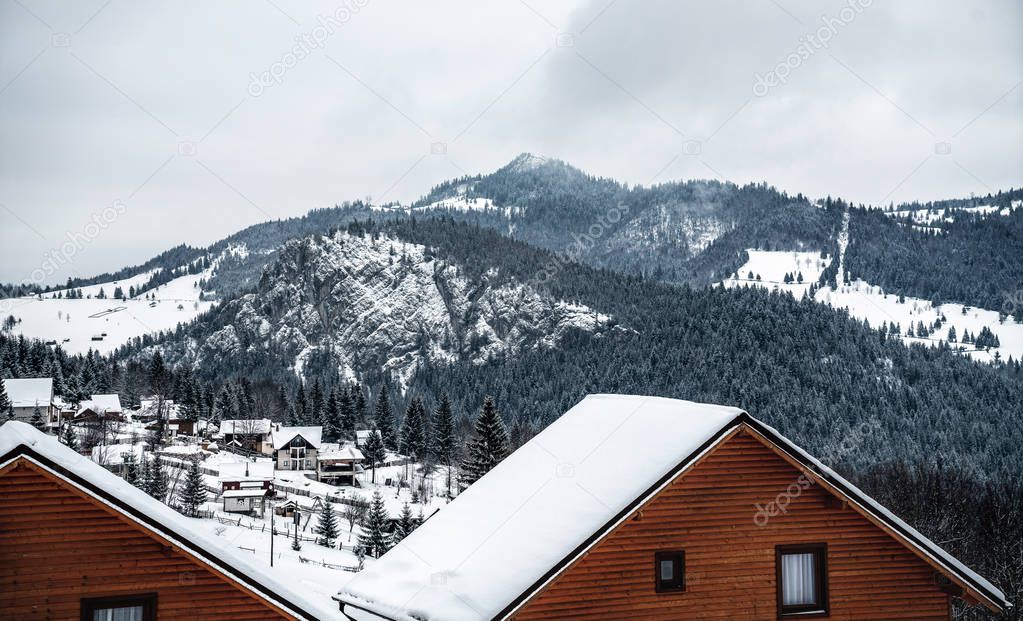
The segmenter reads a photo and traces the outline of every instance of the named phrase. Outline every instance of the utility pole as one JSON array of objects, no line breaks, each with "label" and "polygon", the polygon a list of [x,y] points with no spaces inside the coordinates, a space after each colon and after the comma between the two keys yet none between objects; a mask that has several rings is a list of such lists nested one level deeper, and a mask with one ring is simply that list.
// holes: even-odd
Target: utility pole
[{"label": "utility pole", "polygon": [[270,543],[270,567],[273,568],[274,552],[274,511],[271,503],[271,520]]}]

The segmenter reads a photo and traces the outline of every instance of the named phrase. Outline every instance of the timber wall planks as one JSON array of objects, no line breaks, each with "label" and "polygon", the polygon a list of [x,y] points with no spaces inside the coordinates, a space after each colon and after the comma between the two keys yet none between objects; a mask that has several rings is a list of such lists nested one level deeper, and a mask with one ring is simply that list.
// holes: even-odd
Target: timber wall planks
[{"label": "timber wall planks", "polygon": [[157,619],[162,620],[209,618],[257,620],[288,618],[262,600],[239,587],[220,574],[180,552],[172,550],[140,526],[78,492],[66,488],[51,476],[23,460],[0,475],[0,620],[80,620],[80,598],[157,592]]},{"label": "timber wall planks", "polygon": [[[763,527],[755,525],[756,504],[766,505],[800,476],[797,470],[745,431],[727,440],[642,507],[641,517],[627,520],[518,611],[515,619],[777,619],[775,563],[775,545],[826,542],[830,620],[912,619],[916,621],[949,620],[949,597],[935,584],[935,571],[894,539],[854,511],[835,502],[827,491],[812,485],[791,501],[787,514],[771,517]],[[656,593],[654,582],[654,555],[658,550],[686,550],[686,593]]]}]

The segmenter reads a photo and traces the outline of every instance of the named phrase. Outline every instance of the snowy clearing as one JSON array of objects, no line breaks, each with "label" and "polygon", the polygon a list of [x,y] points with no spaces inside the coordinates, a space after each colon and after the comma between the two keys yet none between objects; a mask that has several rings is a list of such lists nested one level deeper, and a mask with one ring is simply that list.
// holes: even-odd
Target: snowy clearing
[{"label": "snowy clearing", "polygon": [[[892,323],[900,325],[903,342],[936,345],[948,341],[949,329],[954,327],[958,342],[967,331],[975,337],[985,326],[998,337],[1001,346],[987,350],[979,350],[973,345],[956,342],[951,345],[978,361],[993,362],[996,352],[1003,360],[1011,356],[1015,359],[1023,358],[1023,324],[1018,324],[1009,319],[1000,323],[998,312],[951,303],[935,307],[930,301],[906,296],[901,303],[898,294],[886,293],[881,288],[858,279],[837,288],[825,287],[816,291],[815,300],[836,309],[846,309],[852,317],[867,321],[874,329]],[[786,291],[798,298],[802,297],[830,263],[831,258],[821,258],[820,252],[763,251],[750,249],[748,253],[750,258],[738,271],[739,277],[724,280],[724,287],[757,286],[773,290]],[[906,332],[911,325],[915,331],[920,322],[929,327],[941,319],[941,328],[926,337],[907,336]],[[802,271],[804,283],[784,283],[785,274],[797,274]],[[749,278],[751,271],[755,277]]]}]

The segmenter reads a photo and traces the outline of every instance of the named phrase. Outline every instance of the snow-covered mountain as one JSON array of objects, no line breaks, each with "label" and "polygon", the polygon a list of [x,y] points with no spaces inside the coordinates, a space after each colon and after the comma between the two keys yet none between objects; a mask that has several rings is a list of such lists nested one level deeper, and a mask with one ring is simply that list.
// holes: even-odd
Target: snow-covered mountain
[{"label": "snow-covered mountain", "polygon": [[215,313],[210,331],[192,342],[182,355],[201,367],[230,368],[241,359],[274,359],[285,362],[299,375],[312,358],[338,368],[344,376],[354,377],[381,371],[403,384],[425,360],[434,363],[469,361],[478,363],[538,347],[553,347],[571,330],[600,334],[607,329],[609,317],[587,307],[552,298],[521,282],[493,278],[497,271],[486,272],[482,278],[469,277],[459,265],[439,258],[427,247],[391,237],[338,232],[330,236],[316,236],[289,242],[279,250],[277,259],[265,269],[256,290],[227,302]]}]

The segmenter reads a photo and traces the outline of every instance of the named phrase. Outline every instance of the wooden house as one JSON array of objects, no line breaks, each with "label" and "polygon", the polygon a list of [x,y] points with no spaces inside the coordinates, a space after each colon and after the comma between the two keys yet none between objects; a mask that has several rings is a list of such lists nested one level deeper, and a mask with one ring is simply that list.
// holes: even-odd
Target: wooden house
[{"label": "wooden house", "polygon": [[23,422],[9,422],[0,427],[0,575],[0,618],[26,620],[116,619],[124,621],[215,619],[340,619],[340,613],[284,583],[204,529],[98,465]]},{"label": "wooden house", "polygon": [[221,421],[218,432],[215,437],[222,442],[225,449],[232,450],[240,449],[248,452],[268,455],[272,453],[271,439],[272,421],[268,419],[230,419]]},{"label": "wooden house", "polygon": [[[1001,591],[769,426],[738,409],[652,397],[590,395],[493,469],[365,570],[335,598],[350,619],[467,621],[481,619],[795,619],[948,621],[953,596],[998,611],[1010,606]],[[869,424],[856,432],[870,434]]]},{"label": "wooden house", "polygon": [[322,426],[290,427],[275,425],[271,433],[271,441],[274,457],[276,461],[276,470],[299,470],[316,471],[318,450],[321,444]]},{"label": "wooden house", "polygon": [[[56,414],[57,410],[54,406],[53,379],[48,378],[33,378],[3,379],[4,388],[11,403],[11,411],[15,420],[29,422],[37,406],[40,411],[44,423],[51,425],[56,421]],[[6,420],[7,412],[3,412],[1,420]]]}]

